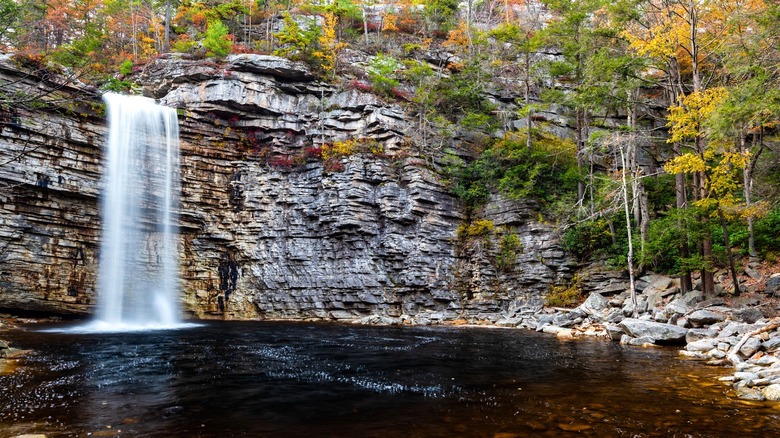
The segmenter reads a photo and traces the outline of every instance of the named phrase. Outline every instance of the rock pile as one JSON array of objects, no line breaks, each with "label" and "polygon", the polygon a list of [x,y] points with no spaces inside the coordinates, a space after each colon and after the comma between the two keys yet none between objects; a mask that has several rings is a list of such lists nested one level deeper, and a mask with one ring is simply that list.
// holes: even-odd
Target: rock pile
[{"label": "rock pile", "polygon": [[585,302],[574,309],[525,309],[495,323],[500,326],[524,328],[555,334],[558,338],[569,339],[581,336],[594,336],[607,338],[629,345],[647,346],[660,345],[679,345],[684,347],[680,352],[681,356],[716,366],[734,366],[736,372],[720,380],[732,383],[737,397],[753,400],[780,400],[780,330],[780,317],[775,317],[776,307],[773,298],[780,280],[780,275],[774,274],[767,281],[762,293],[749,293],[742,297],[721,296],[708,298],[698,290],[682,293],[676,281],[664,276],[652,275],[641,278],[637,285],[636,317],[634,317],[634,304],[627,291],[608,298],[597,292],[592,292]]}]

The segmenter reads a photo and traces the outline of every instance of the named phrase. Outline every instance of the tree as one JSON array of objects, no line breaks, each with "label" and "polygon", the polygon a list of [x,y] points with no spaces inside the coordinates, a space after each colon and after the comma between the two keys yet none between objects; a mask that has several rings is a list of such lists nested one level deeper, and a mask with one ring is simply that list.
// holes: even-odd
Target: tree
[{"label": "tree", "polygon": [[232,40],[229,34],[228,28],[219,20],[214,20],[209,23],[204,36],[203,45],[207,51],[206,56],[211,57],[222,58],[232,52]]}]

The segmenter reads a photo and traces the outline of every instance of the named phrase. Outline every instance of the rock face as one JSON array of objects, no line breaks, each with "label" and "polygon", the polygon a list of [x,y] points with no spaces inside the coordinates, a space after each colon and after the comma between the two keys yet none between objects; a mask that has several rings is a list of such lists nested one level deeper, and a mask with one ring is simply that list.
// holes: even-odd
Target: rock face
[{"label": "rock face", "polygon": [[97,246],[100,231],[97,201],[99,191],[101,146],[104,133],[101,102],[95,92],[76,82],[69,82],[64,73],[42,69],[20,68],[9,56],[0,56],[0,82],[5,96],[17,96],[37,109],[32,113],[22,105],[0,105],[0,247],[0,307],[36,311],[67,313],[87,311],[94,302]]},{"label": "rock face", "polygon": [[[495,198],[484,214],[500,230],[485,236],[485,245],[459,240],[457,230],[463,221],[461,207],[442,181],[440,162],[423,160],[407,139],[416,126],[400,106],[356,89],[340,89],[314,79],[305,66],[278,58],[256,55],[234,55],[223,64],[163,58],[148,65],[141,79],[145,94],[180,109],[182,164],[181,262],[183,303],[190,316],[208,318],[358,319],[378,315],[391,322],[410,321],[422,323],[461,318],[498,319],[500,312],[537,301],[550,284],[569,280],[572,265],[549,226],[533,221],[532,206]],[[94,303],[99,227],[100,158],[105,130],[99,96],[84,87],[70,86],[59,89],[70,102],[84,102],[91,111],[54,106],[34,114],[4,108],[0,176],[1,188],[0,233],[5,248],[0,260],[0,307],[36,309],[64,313],[88,313]],[[323,144],[353,139],[353,152],[325,158]],[[502,238],[509,232],[522,244],[497,263]],[[1,73],[6,78],[22,75],[7,58]],[[30,88],[42,82],[30,76]]]}]

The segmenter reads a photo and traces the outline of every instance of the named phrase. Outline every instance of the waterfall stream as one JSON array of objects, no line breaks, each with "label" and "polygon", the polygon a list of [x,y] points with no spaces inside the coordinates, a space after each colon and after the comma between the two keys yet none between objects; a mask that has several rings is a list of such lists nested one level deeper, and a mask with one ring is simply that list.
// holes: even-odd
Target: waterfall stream
[{"label": "waterfall stream", "polygon": [[98,307],[95,321],[91,326],[99,330],[124,330],[173,327],[181,323],[178,301],[177,212],[180,186],[178,127],[176,109],[158,105],[149,98],[108,93],[104,97],[107,107],[109,132],[105,157],[104,191],[102,201],[103,231],[100,252],[98,283]]}]

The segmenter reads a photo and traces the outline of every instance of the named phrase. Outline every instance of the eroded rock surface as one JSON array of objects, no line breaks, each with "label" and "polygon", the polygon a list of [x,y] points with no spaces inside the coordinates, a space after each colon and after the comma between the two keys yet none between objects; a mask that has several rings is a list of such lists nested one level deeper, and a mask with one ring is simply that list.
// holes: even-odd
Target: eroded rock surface
[{"label": "eroded rock surface", "polygon": [[[144,93],[180,110],[182,163],[181,284],[185,309],[196,317],[379,320],[388,323],[434,323],[462,318],[494,321],[512,315],[530,303],[537,306],[551,283],[569,281],[572,265],[549,226],[534,220],[533,206],[495,198],[484,214],[499,230],[484,238],[491,244],[462,247],[456,232],[464,218],[461,206],[443,181],[441,162],[423,158],[407,140],[417,125],[400,104],[381,100],[373,94],[320,82],[301,64],[261,55],[234,55],[221,64],[172,58],[155,60],[143,73]],[[0,307],[40,309],[68,313],[89,313],[94,302],[99,231],[100,164],[105,128],[99,95],[83,86],[69,85],[58,90],[73,107],[54,104],[33,112],[3,107],[2,146],[0,232],[5,249],[0,259]],[[5,86],[52,86],[38,77],[25,75],[7,59],[1,72]],[[347,139],[359,139],[361,147],[349,155],[324,160],[321,145]],[[496,262],[502,236],[515,233],[522,245],[509,259]]]}]

